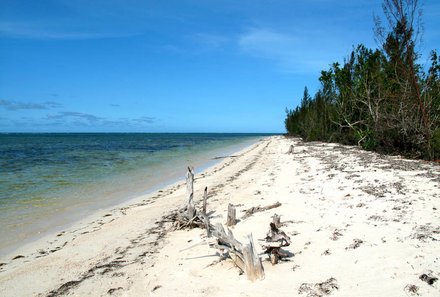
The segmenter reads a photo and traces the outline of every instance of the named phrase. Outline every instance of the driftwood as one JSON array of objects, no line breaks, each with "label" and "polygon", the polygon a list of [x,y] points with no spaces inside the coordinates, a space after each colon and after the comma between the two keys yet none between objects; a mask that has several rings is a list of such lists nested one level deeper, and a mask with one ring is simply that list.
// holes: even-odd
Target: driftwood
[{"label": "driftwood", "polygon": [[[166,218],[172,221],[175,229],[192,228],[197,227],[206,229],[208,237],[214,237],[215,241],[210,245],[220,250],[223,257],[227,257],[231,258],[237,267],[246,274],[247,278],[252,281],[264,278],[264,271],[261,260],[255,248],[252,234],[248,235],[244,244],[237,240],[230,229],[227,227],[227,234],[222,224],[218,223],[214,226],[210,224],[209,218],[206,211],[207,205],[207,187],[205,188],[203,197],[202,206],[200,212],[196,209],[194,201],[194,170],[189,166],[186,176],[187,188],[187,199],[186,203],[183,207],[167,216]],[[271,223],[271,229],[266,238],[265,246],[263,245],[264,251],[270,255],[273,264],[277,262],[280,258],[289,256],[288,252],[284,252],[279,248],[290,245],[290,238],[283,232],[278,229],[275,223]],[[274,204],[262,207],[253,207],[245,211],[244,219],[255,213],[267,210],[281,206],[280,201]],[[228,225],[234,225],[237,223],[236,216],[236,208],[231,204],[228,205]]]},{"label": "driftwood", "polygon": [[174,229],[194,228],[194,227],[205,228],[207,231],[207,236],[210,237],[210,229],[209,218],[206,211],[207,199],[207,192],[208,190],[206,186],[204,192],[202,211],[197,211],[195,206],[194,199],[194,169],[188,166],[188,170],[186,175],[187,193],[187,199],[186,203],[183,207],[176,211],[171,213],[167,218],[168,220],[173,222]]},{"label": "driftwood", "polygon": [[430,274],[423,274],[421,275],[420,275],[419,279],[427,283],[432,286],[438,279],[437,277],[433,276]]},{"label": "driftwood", "polygon": [[194,193],[194,170],[192,167],[188,167],[187,170],[186,178],[187,190],[188,200],[187,198],[186,209],[187,213],[186,215],[188,220],[190,220],[195,216],[196,212],[194,203],[193,199]]},{"label": "driftwood", "polygon": [[236,225],[237,222],[236,217],[236,208],[231,204],[229,204],[228,207],[227,220],[226,225],[228,226],[232,226]]},{"label": "driftwood", "polygon": [[281,217],[275,213],[273,217],[273,221],[274,225],[278,228],[281,227],[281,220],[280,222]]},{"label": "driftwood", "polygon": [[205,187],[204,192],[203,200],[202,213],[204,213],[206,216],[207,202],[207,195],[208,187]]},{"label": "driftwood", "polygon": [[264,278],[264,270],[260,258],[259,258],[254,245],[252,234],[247,236],[246,244],[244,245],[235,238],[231,230],[227,229],[228,233],[227,235],[223,227],[220,223],[217,223],[212,232],[213,236],[217,238],[216,243],[212,245],[222,251],[226,251],[228,256],[229,256],[240,270],[244,272],[249,280],[253,281]]},{"label": "driftwood", "polygon": [[260,206],[255,207],[251,207],[251,208],[244,211],[245,213],[243,217],[243,219],[245,219],[249,217],[255,213],[264,211],[281,206],[281,203],[279,202],[274,203],[274,204],[262,207]]},{"label": "driftwood", "polygon": [[211,237],[210,228],[209,218],[206,211],[207,207],[207,195],[208,187],[205,187],[204,192],[202,209],[202,213],[200,214],[202,218],[205,228],[207,231],[207,237]]},{"label": "driftwood", "polygon": [[270,225],[270,229],[266,236],[265,240],[265,244],[262,245],[264,252],[269,255],[272,265],[277,264],[280,259],[290,256],[290,253],[283,251],[280,247],[285,247],[290,245],[291,241],[290,242],[290,237],[286,235],[283,231],[279,230],[273,221]]}]

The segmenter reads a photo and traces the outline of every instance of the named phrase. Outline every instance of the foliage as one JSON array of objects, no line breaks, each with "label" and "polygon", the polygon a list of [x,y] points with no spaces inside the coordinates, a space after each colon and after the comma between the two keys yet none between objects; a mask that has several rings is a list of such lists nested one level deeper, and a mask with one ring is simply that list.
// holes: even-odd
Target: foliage
[{"label": "foliage", "polygon": [[388,31],[383,27],[379,19],[375,18],[377,39],[382,41],[381,49],[368,49],[362,44],[355,47],[343,64],[333,63],[329,69],[321,72],[320,80],[321,86],[312,99],[306,87],[300,105],[292,110],[286,110],[285,127],[289,134],[300,136],[306,140],[334,141],[349,144],[356,144],[368,150],[378,150],[386,152],[397,152],[412,156],[430,159],[439,158],[440,146],[440,59],[435,50],[431,54],[430,66],[425,74],[421,65],[417,64],[418,54],[415,49],[419,40],[420,26],[418,4],[418,0],[385,0],[383,5],[388,24]]}]

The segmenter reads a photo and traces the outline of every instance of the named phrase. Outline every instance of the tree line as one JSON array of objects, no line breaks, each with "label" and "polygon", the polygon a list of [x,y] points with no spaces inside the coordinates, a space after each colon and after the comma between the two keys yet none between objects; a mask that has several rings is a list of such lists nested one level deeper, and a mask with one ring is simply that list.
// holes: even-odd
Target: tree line
[{"label": "tree line", "polygon": [[291,110],[286,110],[285,126],[288,134],[298,136],[309,141],[317,140],[361,145],[364,149],[392,153],[396,152],[416,158],[440,159],[440,58],[435,50],[430,53],[429,62],[425,67],[417,62],[421,56],[416,50],[421,34],[421,11],[417,0],[385,0],[382,5],[387,25],[383,25],[380,18],[375,17],[375,36],[381,48],[370,49],[361,44],[355,47],[349,56],[342,64],[335,62],[328,69],[321,72],[319,89],[312,98],[306,86],[300,105]]}]

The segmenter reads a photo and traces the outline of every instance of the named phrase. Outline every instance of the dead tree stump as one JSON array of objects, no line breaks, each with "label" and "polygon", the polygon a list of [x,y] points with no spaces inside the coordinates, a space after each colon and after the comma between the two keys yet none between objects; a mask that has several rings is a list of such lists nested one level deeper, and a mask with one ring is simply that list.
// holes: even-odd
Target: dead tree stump
[{"label": "dead tree stump", "polygon": [[226,225],[228,226],[232,226],[236,225],[236,208],[231,204],[229,204],[228,207],[227,220]]}]

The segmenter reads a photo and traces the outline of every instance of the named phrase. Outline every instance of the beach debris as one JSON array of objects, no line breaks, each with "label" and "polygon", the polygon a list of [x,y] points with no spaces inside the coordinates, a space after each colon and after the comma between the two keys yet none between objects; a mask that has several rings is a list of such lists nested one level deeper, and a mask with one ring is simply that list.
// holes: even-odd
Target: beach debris
[{"label": "beach debris", "polygon": [[352,244],[345,248],[347,250],[351,249],[355,249],[359,247],[363,242],[363,240],[359,239],[354,239]]},{"label": "beach debris", "polygon": [[194,193],[194,168],[192,167],[187,167],[186,180],[187,189],[188,197],[187,202],[183,209],[186,210],[186,216],[188,220],[190,220],[195,217],[196,212],[194,203],[193,199]]},{"label": "beach debris", "polygon": [[275,225],[277,228],[281,227],[281,220],[280,222],[281,216],[279,216],[279,215],[275,213],[273,217],[273,221],[272,221]]},{"label": "beach debris", "polygon": [[329,295],[335,290],[339,290],[339,287],[335,278],[332,277],[321,283],[305,283],[301,284],[300,289],[299,287],[298,293],[301,294],[306,293],[308,297],[318,297],[322,296]]},{"label": "beach debris", "polygon": [[208,189],[206,186],[204,190],[203,200],[202,209],[202,213],[204,214],[208,213],[206,212],[207,210],[207,193]]},{"label": "beach debris", "polygon": [[116,288],[112,288],[107,291],[108,294],[111,295],[115,292],[120,290],[124,290],[123,289],[122,287],[118,287]]},{"label": "beach debris", "polygon": [[409,284],[404,287],[404,291],[408,294],[413,296],[418,295],[420,294],[418,292],[419,288],[419,287],[415,285]]},{"label": "beach debris", "polygon": [[240,156],[236,155],[227,155],[225,156],[217,156],[212,158],[212,160],[215,160],[227,158],[236,158]]},{"label": "beach debris", "polygon": [[178,230],[186,228],[196,228],[194,227],[205,228],[207,231],[207,236],[210,237],[210,229],[209,218],[206,211],[207,205],[207,192],[208,190],[206,186],[204,190],[202,209],[201,211],[197,211],[194,202],[194,170],[192,167],[188,167],[186,176],[187,192],[188,197],[185,205],[181,208],[176,211],[171,212],[170,214],[165,217],[166,220],[173,223],[174,230]]},{"label": "beach debris", "polygon": [[152,289],[152,293],[153,292],[162,287],[161,285],[157,285]]},{"label": "beach debris", "polygon": [[255,213],[264,211],[279,207],[281,204],[280,202],[276,202],[276,203],[262,207],[260,207],[262,206],[252,207],[246,210],[244,210],[245,214],[244,213],[243,219],[245,219],[251,216]]},{"label": "beach debris", "polygon": [[20,255],[18,255],[13,258],[12,259],[12,260],[21,259],[19,258],[23,258],[26,256]]},{"label": "beach debris", "polygon": [[420,275],[419,279],[429,284],[429,285],[433,285],[438,279],[437,277],[432,276],[432,274],[430,273],[425,273],[421,275]]},{"label": "beach debris", "polygon": [[433,236],[435,236],[440,233],[440,226],[435,227],[431,226],[428,222],[428,224],[415,226],[413,229],[414,233],[411,236],[412,239],[416,239],[421,241],[424,242],[428,242],[429,240],[433,241],[437,241],[440,240]]},{"label": "beach debris", "polygon": [[385,218],[385,217],[377,215],[373,215],[369,217],[368,220],[372,220],[377,221],[387,222],[389,220]]},{"label": "beach debris", "polygon": [[236,225],[237,221],[236,216],[236,207],[231,204],[229,204],[228,207],[227,220],[226,225],[228,226],[232,226]]},{"label": "beach debris", "polygon": [[335,241],[339,239],[339,236],[340,238],[343,234],[339,231],[342,231],[338,229],[335,229],[333,232],[331,237],[329,238],[334,241]]},{"label": "beach debris", "polygon": [[[215,241],[209,245],[216,248],[220,251],[219,255],[223,258],[231,258],[236,266],[240,269],[241,272],[246,274],[248,279],[252,281],[264,278],[264,271],[261,263],[261,259],[259,258],[254,245],[252,234],[248,235],[246,240],[247,244],[243,244],[236,240],[230,228],[227,235],[221,223],[218,223],[214,226],[210,224],[206,210],[207,196],[207,187],[205,187],[203,198],[202,211],[197,211],[194,202],[194,190],[193,186],[194,180],[194,173],[193,168],[189,167],[186,176],[188,198],[186,204],[181,208],[165,217],[167,221],[173,222],[173,228],[178,229],[198,227],[206,229],[208,238],[212,236],[215,237]],[[236,224],[235,212],[235,208],[231,203],[228,208],[228,222],[231,226]]]},{"label": "beach debris", "polygon": [[246,238],[246,244],[243,244],[235,238],[231,230],[227,227],[227,235],[222,224],[217,223],[213,229],[212,234],[216,239],[216,241],[210,245],[221,251],[221,256],[231,258],[234,263],[240,270],[246,274],[247,278],[251,281],[264,278],[264,271],[261,260],[256,251],[253,240],[252,234],[249,234]]},{"label": "beach debris", "polygon": [[262,246],[264,253],[268,254],[272,265],[277,264],[280,259],[293,256],[294,255],[290,253],[281,249],[281,247],[285,247],[290,245],[291,241],[290,242],[290,237],[286,235],[286,233],[277,228],[276,223],[270,222],[270,228],[264,240],[266,242]]},{"label": "beach debris", "polygon": [[326,249],[321,255],[331,255],[330,249]]}]

